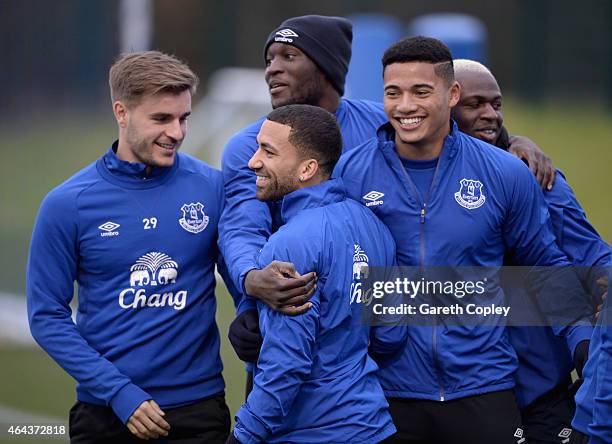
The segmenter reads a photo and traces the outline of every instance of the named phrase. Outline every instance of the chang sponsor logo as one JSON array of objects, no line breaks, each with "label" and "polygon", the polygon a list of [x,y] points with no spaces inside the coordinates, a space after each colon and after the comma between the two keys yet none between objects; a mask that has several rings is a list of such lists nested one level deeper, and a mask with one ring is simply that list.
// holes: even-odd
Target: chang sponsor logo
[{"label": "chang sponsor logo", "polygon": [[369,259],[365,251],[361,248],[359,244],[354,244],[353,262],[352,269],[352,280],[350,294],[350,303],[360,303],[364,302],[362,284],[361,279],[367,279],[369,272]]},{"label": "chang sponsor logo", "polygon": [[182,310],[186,305],[188,292],[184,290],[151,292],[155,290],[150,287],[159,287],[176,283],[178,272],[178,264],[167,255],[159,252],[150,252],[140,257],[130,268],[130,287],[123,290],[119,293],[118,300],[119,306],[124,309],[136,309],[148,307],[154,308],[171,307],[176,310]]}]

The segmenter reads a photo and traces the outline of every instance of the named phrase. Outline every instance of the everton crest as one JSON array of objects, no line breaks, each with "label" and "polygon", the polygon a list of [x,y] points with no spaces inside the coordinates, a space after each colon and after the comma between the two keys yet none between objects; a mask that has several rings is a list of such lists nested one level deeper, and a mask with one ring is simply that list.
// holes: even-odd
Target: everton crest
[{"label": "everton crest", "polygon": [[210,218],[203,212],[204,205],[198,201],[197,203],[184,204],[181,208],[184,216],[179,221],[182,228],[189,232],[196,234],[202,232],[207,226]]},{"label": "everton crest", "polygon": [[485,202],[486,198],[482,191],[483,185],[479,180],[465,179],[460,180],[460,190],[455,193],[454,196],[458,204],[467,209],[475,209],[481,207]]}]

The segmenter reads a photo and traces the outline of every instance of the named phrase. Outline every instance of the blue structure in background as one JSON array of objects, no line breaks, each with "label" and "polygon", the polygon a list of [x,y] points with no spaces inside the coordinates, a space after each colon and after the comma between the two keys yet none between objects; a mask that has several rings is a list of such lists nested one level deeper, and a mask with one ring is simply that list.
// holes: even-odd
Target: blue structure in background
[{"label": "blue structure in background", "polygon": [[404,36],[404,24],[393,17],[381,14],[357,14],[347,17],[353,22],[353,33],[352,56],[346,82],[346,98],[367,99],[381,102],[383,90],[382,71],[381,59],[385,49]]},{"label": "blue structure in background", "polygon": [[450,49],[455,59],[461,58],[475,60],[487,65],[487,29],[483,22],[477,18],[466,14],[446,13],[436,13],[417,17],[410,24],[408,28],[408,34],[411,36],[421,35],[438,39],[444,42]]}]

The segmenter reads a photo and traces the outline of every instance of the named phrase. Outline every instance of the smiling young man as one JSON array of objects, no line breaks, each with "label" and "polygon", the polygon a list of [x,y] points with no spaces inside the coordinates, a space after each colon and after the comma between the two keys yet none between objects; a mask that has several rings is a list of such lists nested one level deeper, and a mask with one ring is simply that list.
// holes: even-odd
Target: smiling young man
[{"label": "smiling young man", "polygon": [[[436,39],[415,37],[399,41],[386,50],[382,60],[384,80],[384,108],[390,122],[381,127],[376,138],[344,155],[333,173],[344,180],[350,196],[362,202],[389,227],[397,246],[397,258],[399,266],[417,266],[426,269],[432,266],[501,266],[506,253],[512,251],[521,265],[568,265],[567,260],[556,247],[538,184],[523,162],[515,157],[460,132],[450,117],[451,110],[460,100],[460,88],[454,77],[452,57],[447,47]],[[381,366],[379,376],[398,430],[396,442],[410,443],[433,442],[507,443],[514,444],[522,438],[521,420],[513,392],[516,357],[503,328],[477,325],[469,328],[440,321],[431,326],[411,327],[405,348],[398,358]],[[559,305],[586,315],[591,308],[573,274],[568,278],[566,292],[576,297],[559,299]],[[487,301],[504,304],[503,291],[494,285],[487,294]],[[566,328],[568,341],[575,345],[580,339],[573,328]],[[373,205],[368,198],[372,192],[385,196]]]},{"label": "smiling young man", "polygon": [[[224,200],[221,173],[178,151],[186,135],[187,121],[198,79],[188,66],[174,57],[155,51],[122,55],[110,69],[109,78],[113,110],[120,136],[101,158],[50,192],[42,203],[33,232],[27,272],[27,297],[30,327],[34,338],[61,367],[77,380],[77,402],[71,410],[69,427],[71,443],[139,442],[164,436],[169,442],[224,442],[229,432],[229,412],[225,403],[214,298],[217,228]],[[79,286],[76,325],[70,317],[74,282]]]},{"label": "smiling young man", "polygon": [[[342,98],[345,79],[351,55],[352,25],[346,18],[309,15],[287,19],[271,32],[264,46],[264,59],[266,64],[265,79],[269,87],[272,108],[290,104],[308,104],[322,108],[335,115],[342,134],[343,150],[347,151],[373,137],[377,128],[387,120],[380,103]],[[224,149],[222,167],[226,193],[226,206],[220,226],[220,247],[227,262],[235,287],[252,296],[262,298],[272,306],[286,313],[298,314],[305,310],[304,302],[313,293],[315,274],[309,273],[300,277],[291,264],[272,263],[263,271],[257,269],[256,256],[270,235],[280,224],[280,208],[273,202],[262,202],[255,199],[256,181],[255,174],[247,165],[258,147],[256,137],[266,117],[248,126],[232,137]],[[257,317],[254,299],[243,298],[235,321],[230,328],[230,339],[239,357],[246,362],[256,361],[261,341],[257,327]],[[287,275],[297,279],[286,279]]]},{"label": "smiling young man", "polygon": [[257,138],[259,147],[248,163],[256,175],[256,198],[262,201],[281,201],[281,226],[263,247],[256,265],[263,268],[273,261],[292,262],[299,273],[314,271],[319,277],[316,291],[309,302],[309,310],[299,316],[287,316],[258,301],[258,313],[263,342],[255,373],[253,390],[236,416],[236,426],[230,442],[253,443],[267,442],[318,443],[344,442],[351,443],[376,443],[386,440],[395,431],[382,390],[375,374],[377,367],[368,355],[369,344],[379,351],[378,344],[387,350],[401,347],[406,338],[405,329],[368,328],[362,321],[362,303],[351,296],[355,285],[361,283],[361,272],[355,273],[356,266],[390,266],[395,264],[395,247],[389,231],[369,210],[347,197],[347,192],[341,180],[328,180],[341,152],[341,135],[334,116],[321,108],[307,105],[289,105],[273,110],[262,125]]},{"label": "smiling young man", "polygon": [[[517,353],[519,364],[515,377],[516,383],[515,391],[521,412],[527,440],[531,443],[557,442],[575,436],[570,424],[576,410],[573,397],[571,372],[575,366],[573,359],[574,351],[568,349],[566,341],[547,327],[512,327],[508,329],[510,341]],[[552,189],[543,193],[548,208],[557,245],[574,265],[580,270],[585,288],[589,288],[595,299],[602,300],[595,281],[606,273],[606,267],[610,262],[609,248],[588,221],[585,213],[562,173],[558,172],[556,181]],[[452,109],[452,116],[461,131],[505,150],[510,146],[510,139],[503,125],[502,92],[493,74],[483,65],[474,60],[454,60],[455,76],[461,87],[461,95],[458,104]],[[533,305],[524,289],[510,285],[504,289],[511,303]],[[588,340],[576,352],[587,354]],[[590,339],[592,329],[585,326],[585,339]],[[509,257],[506,265],[514,265]]]}]

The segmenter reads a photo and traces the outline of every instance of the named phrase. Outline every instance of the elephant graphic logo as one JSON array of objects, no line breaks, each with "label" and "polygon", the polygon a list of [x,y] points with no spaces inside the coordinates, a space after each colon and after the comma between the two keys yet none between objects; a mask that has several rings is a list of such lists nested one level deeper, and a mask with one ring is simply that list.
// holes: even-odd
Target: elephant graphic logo
[{"label": "elephant graphic logo", "polygon": [[183,212],[183,216],[179,220],[179,225],[187,231],[195,234],[199,233],[205,229],[209,222],[209,217],[203,212],[204,205],[199,202],[182,205],[181,210]]},{"label": "elephant graphic logo", "polygon": [[363,278],[367,278],[369,273],[368,270],[368,265],[369,260],[367,255],[358,244],[354,244],[353,266],[352,277],[354,281],[358,281]]},{"label": "elephant graphic logo", "polygon": [[486,198],[482,191],[483,185],[479,180],[465,179],[460,180],[460,190],[455,193],[454,196],[458,204],[467,209],[477,209],[485,203]]},{"label": "elephant graphic logo", "polygon": [[167,255],[159,252],[151,252],[140,257],[130,269],[130,287],[152,285],[150,286],[164,285],[176,282],[178,271],[178,264]]}]

